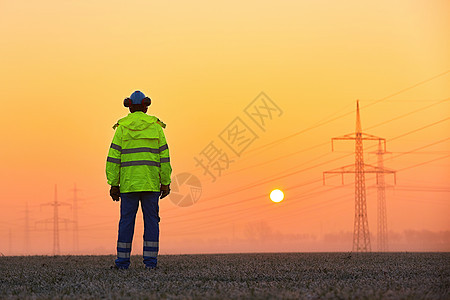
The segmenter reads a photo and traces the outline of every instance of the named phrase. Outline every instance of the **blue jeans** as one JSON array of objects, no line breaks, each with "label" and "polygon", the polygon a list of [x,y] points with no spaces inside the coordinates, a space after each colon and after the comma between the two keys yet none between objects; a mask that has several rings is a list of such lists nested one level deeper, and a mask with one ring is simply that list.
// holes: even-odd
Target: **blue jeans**
[{"label": "blue jeans", "polygon": [[144,230],[143,261],[146,267],[156,267],[157,263],[157,257],[159,249],[159,200],[160,192],[131,192],[129,193],[121,193],[121,198],[120,217],[118,237],[117,248],[117,258],[114,263],[120,268],[127,269],[130,264],[131,249],[134,232],[136,214],[139,206],[140,200],[143,213],[144,225]]}]

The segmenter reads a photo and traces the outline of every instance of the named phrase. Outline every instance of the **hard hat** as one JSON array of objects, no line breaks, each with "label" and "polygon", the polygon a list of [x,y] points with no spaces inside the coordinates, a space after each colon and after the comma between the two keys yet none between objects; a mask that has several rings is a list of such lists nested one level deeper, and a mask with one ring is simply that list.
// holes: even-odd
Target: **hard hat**
[{"label": "hard hat", "polygon": [[149,97],[145,96],[145,94],[138,90],[134,92],[133,92],[129,98],[124,99],[124,106],[127,107],[128,107],[133,104],[141,104],[147,106],[148,106],[151,104],[151,100]]}]

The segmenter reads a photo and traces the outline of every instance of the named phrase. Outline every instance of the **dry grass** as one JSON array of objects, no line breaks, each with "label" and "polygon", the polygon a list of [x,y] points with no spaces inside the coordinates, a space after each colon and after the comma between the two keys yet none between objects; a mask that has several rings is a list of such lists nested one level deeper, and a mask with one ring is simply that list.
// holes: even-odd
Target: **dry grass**
[{"label": "dry grass", "polygon": [[159,270],[149,271],[144,269],[140,257],[132,257],[132,267],[128,270],[110,270],[114,257],[110,256],[69,256],[47,257],[40,256],[20,257],[0,257],[0,298],[22,299],[27,298],[106,298],[110,299],[133,298],[149,299],[160,298],[200,298],[223,299],[247,298],[267,299],[272,298],[337,299],[450,299],[450,253],[382,253],[360,254],[336,253],[287,253],[280,254],[183,255],[159,256]]}]

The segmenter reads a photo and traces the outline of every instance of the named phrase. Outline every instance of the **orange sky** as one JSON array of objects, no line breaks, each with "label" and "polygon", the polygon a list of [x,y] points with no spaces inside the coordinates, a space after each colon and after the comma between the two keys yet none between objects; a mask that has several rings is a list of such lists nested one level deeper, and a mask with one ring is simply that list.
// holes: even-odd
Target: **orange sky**
[{"label": "orange sky", "polygon": [[[166,135],[169,143],[174,174],[189,172],[200,178],[203,188],[201,199],[189,208],[176,207],[168,198],[161,201],[161,253],[269,251],[350,251],[354,211],[353,176],[347,174],[343,188],[337,178],[330,178],[329,186],[322,186],[322,172],[354,162],[352,142],[337,142],[335,152],[331,152],[330,138],[354,132],[356,99],[360,100],[363,131],[388,139],[385,167],[397,170],[397,188],[387,190],[388,227],[392,234],[392,250],[449,250],[450,167],[448,134],[450,130],[450,5],[448,1],[379,1],[371,3],[356,1],[229,1],[220,3],[208,1],[33,1],[0,1],[0,98],[2,102],[2,165],[0,169],[0,253],[25,254],[25,207],[28,202],[31,253],[51,253],[53,245],[52,225],[39,222],[53,217],[52,207],[41,205],[53,200],[54,184],[58,185],[59,200],[71,203],[74,183],[79,190],[79,251],[73,251],[71,223],[61,225],[61,249],[63,253],[114,253],[119,205],[110,200],[104,172],[106,156],[113,134],[112,125],[127,112],[121,100],[138,88],[154,100],[149,112],[167,123]],[[218,136],[237,117],[241,117],[259,136],[214,183],[196,166],[194,159],[211,141],[232,154]],[[264,132],[244,114],[244,109],[262,90],[282,109],[283,114],[269,122]],[[372,249],[376,249],[376,197],[373,176],[367,175],[367,197]],[[269,192],[276,187],[286,189],[286,198],[280,205],[268,201]],[[141,250],[142,221],[139,213],[133,251],[137,255]],[[366,142],[365,163],[376,164],[375,143]],[[60,208],[60,218],[72,219],[71,206]],[[443,241],[426,247],[432,238]],[[392,177],[386,176],[387,183],[393,184]]]}]

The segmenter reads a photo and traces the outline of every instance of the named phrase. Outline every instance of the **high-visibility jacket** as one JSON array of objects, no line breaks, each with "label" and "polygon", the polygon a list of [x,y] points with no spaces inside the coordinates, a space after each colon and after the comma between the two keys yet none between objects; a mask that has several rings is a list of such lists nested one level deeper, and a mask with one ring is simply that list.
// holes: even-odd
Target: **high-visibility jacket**
[{"label": "high-visibility jacket", "polygon": [[139,111],[130,114],[119,120],[115,127],[116,131],[109,150],[106,166],[107,183],[113,186],[120,186],[120,193],[146,191],[160,191],[160,184],[167,185],[171,182],[171,167],[168,147],[162,127],[166,125],[154,117]]}]

